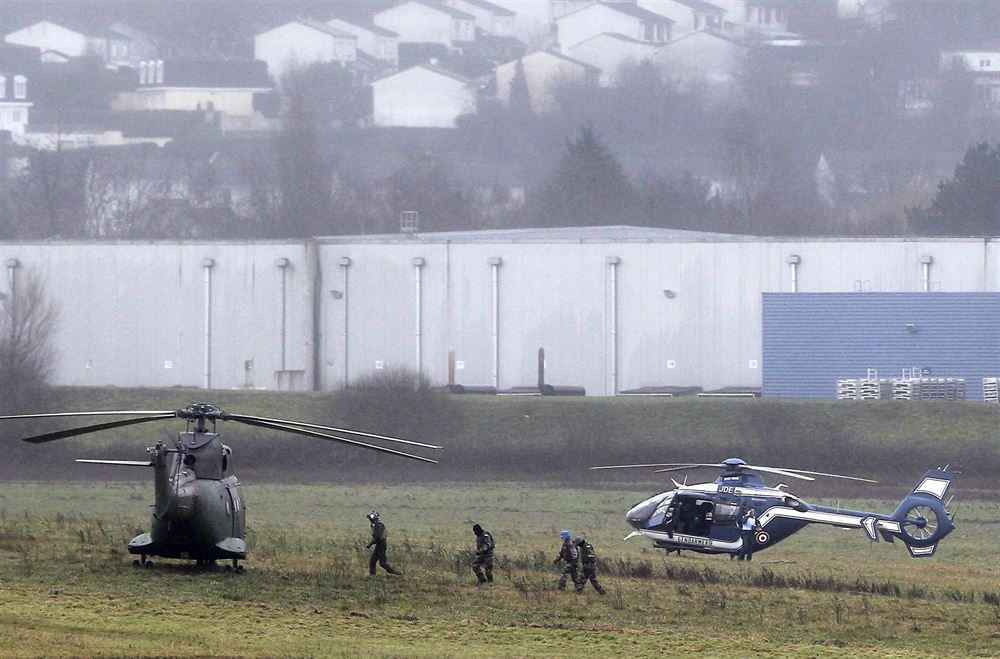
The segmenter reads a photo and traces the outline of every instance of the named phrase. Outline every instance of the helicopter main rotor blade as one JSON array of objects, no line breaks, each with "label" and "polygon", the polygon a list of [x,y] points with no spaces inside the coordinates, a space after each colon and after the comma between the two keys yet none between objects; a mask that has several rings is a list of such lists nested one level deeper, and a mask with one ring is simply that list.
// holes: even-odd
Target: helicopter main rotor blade
[{"label": "helicopter main rotor blade", "polygon": [[176,411],[164,410],[156,411],[111,411],[77,412],[45,413],[30,414],[10,415],[0,416],[0,420],[17,419],[66,417],[89,416],[134,415],[148,416],[163,415],[176,416]]},{"label": "helicopter main rotor blade", "polygon": [[124,466],[151,466],[154,464],[150,461],[126,460],[94,459],[77,459],[74,461],[78,463],[97,464],[115,465]]},{"label": "helicopter main rotor blade", "polygon": [[358,441],[280,423],[251,420],[244,418],[242,419],[233,419],[245,424],[323,439],[330,440],[398,456],[430,463],[437,464],[436,460],[383,447]]},{"label": "helicopter main rotor blade", "polygon": [[803,480],[814,481],[812,477],[777,468],[759,466],[749,465],[741,465],[740,468],[744,470],[770,473]]},{"label": "helicopter main rotor blade", "polygon": [[355,430],[287,420],[227,413],[220,417],[224,420],[232,420],[241,422],[258,421],[298,427],[360,436],[432,449],[442,449],[442,446],[435,445]]},{"label": "helicopter main rotor blade", "polygon": [[651,464],[642,464],[620,465],[602,466],[590,467],[589,470],[619,469],[624,468],[642,468],[665,467],[676,467],[676,469],[664,469],[658,471],[670,471],[698,467],[713,467],[720,468],[727,465],[719,464],[665,463],[653,463]]},{"label": "helicopter main rotor blade", "polygon": [[[786,468],[781,468],[782,471],[787,473],[790,472],[820,476],[853,480],[872,483],[876,483],[879,481],[864,478],[828,473],[796,469]],[[749,466],[747,468],[759,470],[763,470],[761,467]]]},{"label": "helicopter main rotor blade", "polygon": [[74,428],[58,431],[22,438],[22,441],[33,443],[42,443],[100,431],[120,427],[138,424],[175,417],[175,413],[171,412],[151,416],[134,419],[128,419]]}]

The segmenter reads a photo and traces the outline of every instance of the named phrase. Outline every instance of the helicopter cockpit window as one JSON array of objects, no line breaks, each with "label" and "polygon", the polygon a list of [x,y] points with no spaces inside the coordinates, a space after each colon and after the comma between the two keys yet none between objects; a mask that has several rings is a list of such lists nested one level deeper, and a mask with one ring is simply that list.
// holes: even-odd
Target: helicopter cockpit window
[{"label": "helicopter cockpit window", "polygon": [[670,493],[659,502],[653,514],[650,518],[648,524],[651,528],[657,526],[664,522],[668,509],[674,498],[673,493]]},{"label": "helicopter cockpit window", "polygon": [[735,524],[739,518],[740,506],[726,503],[716,503],[714,509],[713,520],[715,524]]}]

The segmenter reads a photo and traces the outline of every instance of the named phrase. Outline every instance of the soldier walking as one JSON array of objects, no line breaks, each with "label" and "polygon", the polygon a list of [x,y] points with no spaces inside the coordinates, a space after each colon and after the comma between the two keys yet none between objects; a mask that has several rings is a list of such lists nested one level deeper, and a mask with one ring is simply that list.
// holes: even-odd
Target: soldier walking
[{"label": "soldier walking", "polygon": [[492,587],[493,581],[493,567],[495,543],[491,533],[483,529],[481,525],[477,523],[472,528],[476,538],[476,558],[472,565],[472,569],[477,578],[478,584],[489,583]]},{"label": "soldier walking", "polygon": [[582,593],[588,580],[600,595],[604,595],[606,591],[597,578],[597,558],[593,545],[583,538],[578,538],[575,542],[580,557],[582,573],[577,585],[577,592]]},{"label": "soldier walking", "polygon": [[572,578],[574,585],[578,590],[580,589],[578,573],[579,565],[579,553],[576,546],[572,543],[570,531],[564,530],[560,533],[563,543],[559,553],[554,562],[556,564],[564,562],[558,586],[559,590],[565,590],[568,576]]},{"label": "soldier walking", "polygon": [[370,558],[369,569],[369,576],[374,577],[376,573],[376,564],[381,565],[384,570],[390,574],[394,575],[403,576],[402,572],[395,569],[387,560],[387,530],[377,511],[373,511],[366,516],[371,525],[372,538],[366,547],[374,549]]}]

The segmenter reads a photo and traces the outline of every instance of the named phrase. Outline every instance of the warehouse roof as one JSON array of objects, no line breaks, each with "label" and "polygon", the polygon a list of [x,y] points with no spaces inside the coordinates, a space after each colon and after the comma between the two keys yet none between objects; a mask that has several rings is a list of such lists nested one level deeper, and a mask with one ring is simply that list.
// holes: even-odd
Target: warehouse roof
[{"label": "warehouse roof", "polygon": [[360,235],[331,236],[320,238],[323,242],[346,243],[440,242],[484,243],[507,242],[635,242],[680,239],[689,240],[717,240],[749,237],[736,234],[714,233],[679,229],[616,225],[606,226],[507,229],[470,231],[434,232],[409,234],[403,233]]}]

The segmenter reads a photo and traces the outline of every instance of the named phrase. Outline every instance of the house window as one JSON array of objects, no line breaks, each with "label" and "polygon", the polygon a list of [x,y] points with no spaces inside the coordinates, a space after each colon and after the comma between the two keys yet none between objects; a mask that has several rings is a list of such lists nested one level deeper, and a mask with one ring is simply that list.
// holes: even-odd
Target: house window
[{"label": "house window", "polygon": [[12,119],[15,124],[24,122],[23,111],[19,109],[15,109],[12,113]]},{"label": "house window", "polygon": [[21,75],[14,76],[14,87],[13,94],[15,99],[24,99],[27,95],[26,90],[27,80],[25,76]]},{"label": "house window", "polygon": [[163,83],[164,75],[164,64],[162,60],[157,60],[155,66],[155,83]]},{"label": "house window", "polygon": [[147,62],[144,61],[139,63],[139,79],[140,85],[147,84],[148,80],[148,69]]},{"label": "house window", "polygon": [[696,30],[700,29],[701,25],[701,16],[695,13],[694,17],[693,26],[694,26],[694,30]]},{"label": "house window", "polygon": [[6,77],[1,75],[0,76],[0,99],[6,99]]},{"label": "house window", "polygon": [[781,23],[785,23],[785,16],[784,9],[780,8],[775,8],[775,18],[776,22]]},{"label": "house window", "polygon": [[651,23],[643,23],[644,31],[644,39],[647,41],[655,41],[655,25]]},{"label": "house window", "polygon": [[989,68],[991,65],[991,60],[987,59],[980,59],[979,64],[980,68]]},{"label": "house window", "polygon": [[767,24],[771,24],[771,9],[770,7],[766,7],[763,11],[764,11],[764,15],[763,22]]}]

